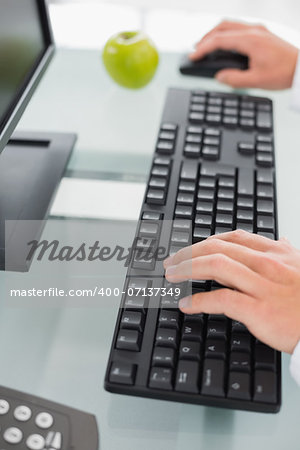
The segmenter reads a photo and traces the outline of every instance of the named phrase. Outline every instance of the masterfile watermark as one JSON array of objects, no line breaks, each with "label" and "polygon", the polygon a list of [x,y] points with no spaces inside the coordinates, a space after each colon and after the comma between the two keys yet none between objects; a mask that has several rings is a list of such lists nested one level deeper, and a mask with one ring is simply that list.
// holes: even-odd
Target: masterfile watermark
[{"label": "masterfile watermark", "polygon": [[132,246],[127,248],[117,245],[113,248],[106,246],[101,246],[100,241],[96,241],[91,245],[83,243],[78,247],[63,245],[57,240],[47,241],[49,240],[33,240],[27,243],[29,249],[26,260],[31,262],[34,256],[38,262],[45,258],[49,261],[58,261],[62,262],[77,261],[87,261],[91,262],[96,261],[108,261],[115,258],[118,261],[124,261],[124,266],[128,267],[133,260],[139,262],[149,262],[153,260],[158,261],[162,261],[168,256],[167,248],[160,246],[156,246],[156,239],[135,238]]}]

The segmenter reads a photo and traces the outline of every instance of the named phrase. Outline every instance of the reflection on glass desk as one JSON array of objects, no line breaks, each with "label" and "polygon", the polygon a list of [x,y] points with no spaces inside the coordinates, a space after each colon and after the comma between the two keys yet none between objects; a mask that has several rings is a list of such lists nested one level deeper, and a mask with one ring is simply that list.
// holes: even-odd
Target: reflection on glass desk
[{"label": "reflection on glass desk", "polygon": [[[103,390],[104,373],[118,309],[118,300],[111,306],[86,305],[46,307],[42,304],[32,306],[24,297],[22,305],[10,305],[5,295],[5,284],[10,281],[11,274],[1,274],[0,332],[1,384],[48,398],[95,414],[98,418],[101,437],[101,448],[111,450],[135,450],[139,448],[165,450],[200,449],[249,450],[295,448],[299,439],[299,423],[300,391],[288,372],[289,356],[283,356],[283,406],[278,416],[225,410],[109,394]],[[155,80],[144,90],[134,92],[123,90],[112,83],[103,70],[99,53],[94,51],[59,50],[20,124],[19,130],[78,132],[79,138],[66,175],[72,182],[89,183],[81,189],[86,197],[96,189],[101,190],[102,182],[109,181],[112,185],[101,198],[96,219],[91,207],[80,214],[80,207],[84,200],[73,199],[71,190],[65,200],[66,221],[73,216],[84,219],[76,237],[83,241],[94,231],[97,223],[109,219],[109,210],[101,218],[101,202],[111,205],[115,211],[119,203],[136,203],[130,218],[137,220],[143,187],[148,173],[167,87],[173,86],[214,90],[230,90],[214,81],[184,77],[178,73],[179,54],[162,54],[160,66]],[[300,187],[298,172],[300,165],[300,115],[289,109],[290,92],[269,93],[253,90],[250,94],[270,96],[274,101],[275,117],[279,226],[280,234],[288,237],[300,249],[299,225],[300,209],[296,200]],[[62,240],[66,240],[66,226],[58,230]],[[122,222],[114,217],[115,226],[122,234]],[[60,204],[60,218],[64,222],[64,204]],[[99,273],[98,284],[104,283],[104,275]],[[126,274],[118,271],[116,278],[121,279]],[[113,182],[118,187],[124,185],[124,190],[114,189]],[[109,238],[117,240],[116,231]],[[55,277],[49,278],[55,288]],[[30,277],[31,273],[15,277]]]}]

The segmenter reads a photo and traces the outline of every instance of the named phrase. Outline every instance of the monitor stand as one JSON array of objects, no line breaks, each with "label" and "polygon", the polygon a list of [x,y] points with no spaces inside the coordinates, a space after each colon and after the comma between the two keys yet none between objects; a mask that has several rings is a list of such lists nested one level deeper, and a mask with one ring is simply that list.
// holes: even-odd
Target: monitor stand
[{"label": "monitor stand", "polygon": [[[23,221],[42,221],[47,218],[56,190],[63,175],[76,140],[76,134],[18,132],[14,134],[4,150],[0,156],[0,270],[28,271],[30,264],[24,254],[24,235],[34,239],[39,239],[43,229],[41,222],[28,222],[27,231]],[[5,249],[9,247],[9,257],[5,255]],[[11,221],[7,227],[4,226],[7,220]]]}]

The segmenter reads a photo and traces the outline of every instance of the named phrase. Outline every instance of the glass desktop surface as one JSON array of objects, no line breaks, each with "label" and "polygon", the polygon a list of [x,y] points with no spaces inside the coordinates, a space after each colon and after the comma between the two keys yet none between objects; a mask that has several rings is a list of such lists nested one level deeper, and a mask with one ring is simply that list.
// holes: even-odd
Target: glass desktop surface
[{"label": "glass desktop surface", "polygon": [[[288,369],[290,357],[283,355],[283,404],[279,414],[271,415],[199,406],[110,394],[103,389],[103,381],[118,309],[118,301],[113,307],[67,306],[44,307],[40,305],[31,306],[26,298],[22,307],[11,307],[2,296],[0,310],[0,333],[1,385],[14,388],[93,413],[97,417],[100,433],[100,448],[107,450],[136,450],[141,448],[161,450],[206,449],[239,450],[296,448],[300,438],[299,425],[300,389],[291,378]],[[115,85],[103,71],[99,51],[61,50],[57,53],[20,123],[19,130],[78,132],[78,140],[66,174],[68,178],[87,180],[107,180],[124,183],[134,182],[138,186],[145,184],[150,166],[167,88],[171,86],[212,90],[231,91],[212,80],[183,77],[178,71],[179,54],[161,54],[161,61],[156,77],[148,87],[139,91],[127,91]],[[289,237],[293,244],[300,248],[299,224],[300,210],[297,194],[300,190],[298,171],[300,166],[300,116],[289,108],[290,92],[267,92],[251,90],[250,94],[270,96],[274,101],[279,223],[280,234]],[[95,226],[95,218],[83,213],[84,225],[78,238],[83,240]],[[30,277],[30,272],[14,277]],[[109,204],[110,195],[108,191],[106,199]],[[1,274],[1,280],[10,275]],[[124,273],[115,274],[122,278]]]}]

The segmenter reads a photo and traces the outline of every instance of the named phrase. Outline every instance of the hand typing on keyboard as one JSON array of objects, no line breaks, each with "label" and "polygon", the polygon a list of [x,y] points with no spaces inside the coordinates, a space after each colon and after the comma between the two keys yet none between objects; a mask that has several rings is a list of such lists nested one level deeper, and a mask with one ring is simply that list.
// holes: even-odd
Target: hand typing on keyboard
[{"label": "hand typing on keyboard", "polygon": [[263,342],[278,350],[292,353],[300,338],[300,251],[292,247],[290,243],[284,238],[276,241],[240,230],[211,237],[190,247],[186,247],[170,257],[164,263],[167,280],[171,282],[180,282],[191,279],[215,280],[228,288],[195,294],[181,300],[179,304],[181,310],[187,314],[201,313],[214,314],[224,314],[233,319],[244,323],[251,333]]},{"label": "hand typing on keyboard", "polygon": [[216,77],[219,81],[234,87],[257,87],[267,89],[283,89],[291,87],[294,75],[298,53],[298,49],[292,45],[273,34],[261,25],[253,25],[235,22],[224,21],[203,37],[203,38],[196,46],[195,51],[189,56],[194,60],[201,59],[207,54],[219,49],[226,50],[233,50],[245,54],[249,57],[249,70],[226,69],[218,72]]}]

